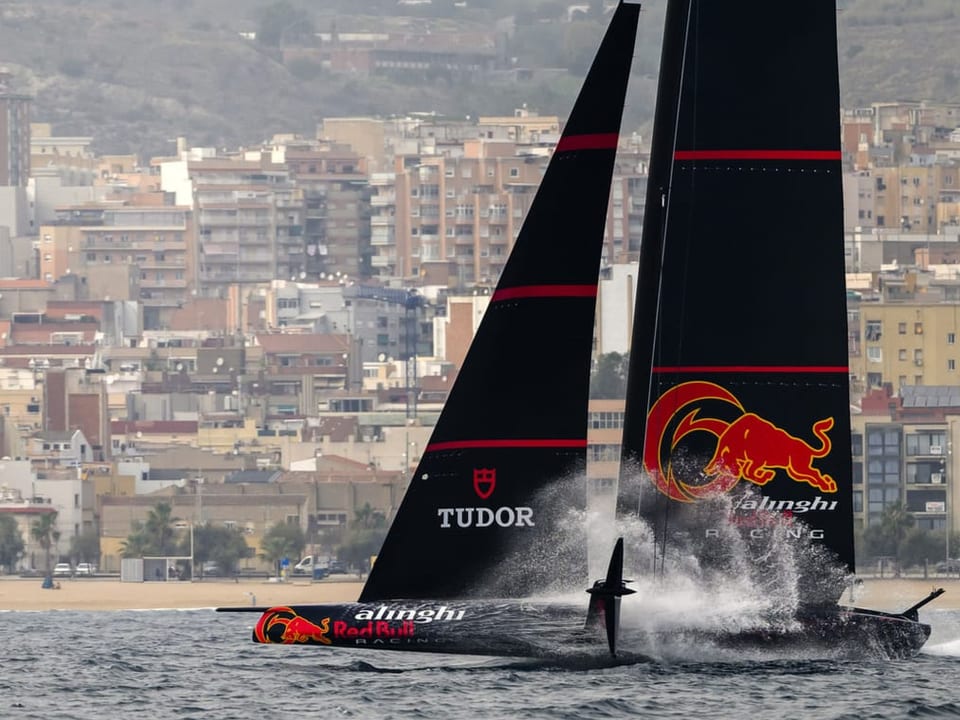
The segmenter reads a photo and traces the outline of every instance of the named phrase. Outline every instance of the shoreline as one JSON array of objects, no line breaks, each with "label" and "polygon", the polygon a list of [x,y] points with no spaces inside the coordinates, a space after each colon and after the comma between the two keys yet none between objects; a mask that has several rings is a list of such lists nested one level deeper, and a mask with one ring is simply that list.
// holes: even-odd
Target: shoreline
[{"label": "shoreline", "polygon": [[[221,607],[262,606],[354,602],[359,597],[363,583],[349,576],[344,580],[313,582],[307,581],[227,580],[136,582],[122,582],[116,578],[60,579],[60,589],[42,589],[40,578],[0,578],[0,612],[16,612],[54,610],[106,611],[117,610],[200,609]],[[929,579],[877,578],[867,579],[855,589],[852,599],[849,591],[844,593],[840,603],[896,612],[904,610],[927,596],[932,589],[942,587],[948,591],[922,610],[960,610],[960,579],[953,577]]]},{"label": "shoreline", "polygon": [[231,580],[123,582],[116,578],[60,578],[58,589],[42,589],[41,578],[0,579],[0,612],[17,612],[51,610],[113,611],[120,610],[197,609],[223,607],[262,606],[351,602],[357,600],[363,584],[355,580],[318,582],[294,581],[242,580],[238,582]]}]

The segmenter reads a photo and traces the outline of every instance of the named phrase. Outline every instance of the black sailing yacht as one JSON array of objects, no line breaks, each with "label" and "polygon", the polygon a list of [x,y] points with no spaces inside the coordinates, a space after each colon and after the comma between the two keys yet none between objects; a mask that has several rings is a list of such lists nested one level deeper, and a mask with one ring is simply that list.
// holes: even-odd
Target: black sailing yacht
[{"label": "black sailing yacht", "polygon": [[[852,515],[835,10],[833,0],[787,5],[761,0],[669,0],[641,255],[618,502],[620,518],[640,517],[655,530],[653,573],[665,573],[667,556],[682,540],[707,573],[730,573],[729,547],[739,544],[761,584],[775,554],[769,538],[795,539],[803,551],[793,558],[802,597],[785,622],[710,633],[704,639],[721,645],[868,651],[899,657],[915,654],[930,635],[917,613],[936,593],[900,614],[841,607],[842,577],[853,568]],[[603,228],[640,5],[620,1],[462,368],[358,603],[226,609],[262,613],[252,633],[256,642],[532,657],[639,657],[651,633],[627,626],[617,647],[625,558],[636,550],[617,540],[605,576],[591,587],[586,610],[581,599],[587,564],[583,517],[589,372]],[[544,365],[542,349],[564,347]]]},{"label": "black sailing yacht", "polygon": [[892,656],[915,655],[931,630],[918,622],[917,610],[942,589],[901,614],[887,614],[836,605],[854,565],[850,405],[843,235],[840,107],[835,0],[777,3],[766,0],[668,0],[641,249],[617,505],[620,516],[638,515],[650,524],[654,540],[653,571],[662,573],[677,550],[697,556],[703,574],[729,572],[734,545],[758,584],[771,583],[785,552],[790,555],[795,609],[785,624],[723,638],[734,644],[798,644],[858,650],[869,644]]}]

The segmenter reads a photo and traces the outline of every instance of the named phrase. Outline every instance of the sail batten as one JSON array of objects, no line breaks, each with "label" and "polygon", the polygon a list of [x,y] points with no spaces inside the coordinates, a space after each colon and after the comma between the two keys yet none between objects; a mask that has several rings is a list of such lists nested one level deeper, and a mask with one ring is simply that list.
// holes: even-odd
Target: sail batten
[{"label": "sail batten", "polygon": [[714,150],[675,150],[674,159],[680,161],[711,160],[752,160],[815,161],[839,161],[843,158],[840,150],[803,150],[781,149],[718,149]]},{"label": "sail batten", "polygon": [[616,149],[619,141],[619,133],[591,133],[585,134],[564,136],[558,143],[556,147],[556,152],[567,152],[579,150],[602,149]]},{"label": "sail batten", "polygon": [[524,449],[547,448],[584,448],[588,445],[585,437],[583,438],[559,439],[500,439],[478,440],[448,441],[428,444],[425,452],[439,452],[455,450],[482,448],[501,448]]},{"label": "sail batten", "polygon": [[784,373],[796,374],[813,373],[818,374],[849,373],[849,365],[837,366],[769,366],[753,365],[705,366],[654,366],[651,371],[656,374],[661,373],[689,374],[694,373]]},{"label": "sail batten", "polygon": [[497,302],[522,298],[588,298],[595,299],[597,295],[597,284],[588,285],[535,285],[498,288],[492,297],[490,302]]}]

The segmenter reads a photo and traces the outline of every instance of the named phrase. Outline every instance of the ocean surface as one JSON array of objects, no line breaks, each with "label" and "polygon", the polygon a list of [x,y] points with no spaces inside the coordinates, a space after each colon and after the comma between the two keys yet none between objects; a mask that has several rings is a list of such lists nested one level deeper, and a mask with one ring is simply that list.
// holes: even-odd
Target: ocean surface
[{"label": "ocean surface", "polygon": [[0,614],[0,718],[32,719],[199,718],[275,719],[280,718],[687,718],[805,718],[960,718],[960,610],[929,610],[920,617],[933,626],[933,635],[921,655],[913,660],[860,662],[775,660],[706,662],[696,657],[647,661],[603,669],[577,670],[533,661],[308,647],[262,646],[249,641],[255,614],[218,614],[210,610],[8,612]]}]

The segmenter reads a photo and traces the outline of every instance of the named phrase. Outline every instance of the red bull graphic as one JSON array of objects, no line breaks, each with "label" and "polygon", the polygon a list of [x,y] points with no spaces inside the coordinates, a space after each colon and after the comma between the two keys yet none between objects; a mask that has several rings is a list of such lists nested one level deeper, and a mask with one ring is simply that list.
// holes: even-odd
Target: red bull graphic
[{"label": "red bull graphic", "polygon": [[[776,477],[779,471],[798,483],[805,483],[825,493],[837,493],[837,482],[829,475],[814,467],[814,462],[829,455],[833,444],[827,433],[835,426],[834,417],[825,418],[813,423],[812,433],[819,443],[811,444],[752,412],[748,412],[731,392],[711,382],[691,381],[672,387],[657,399],[648,414],[644,454],[644,467],[660,492],[677,501],[690,502],[711,495],[728,492],[742,479],[762,487]],[[695,433],[706,433],[716,438],[715,452],[702,469],[706,482],[689,483],[678,477],[674,467],[674,452],[681,441]],[[728,405],[737,417],[728,421],[717,417],[699,417],[707,401],[718,401]]]},{"label": "red bull graphic", "polygon": [[287,607],[276,607],[268,610],[262,615],[254,629],[254,634],[257,641],[263,643],[275,643],[290,644],[314,642],[328,645],[332,643],[329,637],[330,629],[330,617],[324,618],[318,624],[304,618],[291,608]]}]

